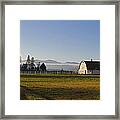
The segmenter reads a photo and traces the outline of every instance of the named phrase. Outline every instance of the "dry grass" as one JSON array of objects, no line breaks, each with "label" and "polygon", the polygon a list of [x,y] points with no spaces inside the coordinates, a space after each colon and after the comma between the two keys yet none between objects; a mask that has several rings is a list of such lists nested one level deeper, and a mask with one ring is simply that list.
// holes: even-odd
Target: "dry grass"
[{"label": "dry grass", "polygon": [[77,75],[21,75],[21,79],[20,83],[21,87],[21,99],[28,99],[32,100],[43,99],[55,100],[53,99],[60,100],[66,100],[70,99],[79,100],[99,100],[100,98],[100,80],[99,75],[81,75],[83,76]]}]

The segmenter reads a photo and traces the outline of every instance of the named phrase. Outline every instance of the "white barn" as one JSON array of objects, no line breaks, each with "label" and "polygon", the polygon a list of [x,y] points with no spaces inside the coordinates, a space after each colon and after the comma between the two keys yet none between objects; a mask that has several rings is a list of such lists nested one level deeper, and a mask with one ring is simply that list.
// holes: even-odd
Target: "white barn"
[{"label": "white barn", "polygon": [[100,74],[100,61],[92,61],[92,58],[91,61],[81,61],[79,65],[78,74]]}]

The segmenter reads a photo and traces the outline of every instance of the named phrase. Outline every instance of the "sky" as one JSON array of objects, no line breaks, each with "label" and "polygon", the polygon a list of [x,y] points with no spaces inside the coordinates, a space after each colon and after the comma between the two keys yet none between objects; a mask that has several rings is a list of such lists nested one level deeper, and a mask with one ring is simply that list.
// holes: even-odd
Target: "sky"
[{"label": "sky", "polygon": [[32,57],[32,55],[35,59],[44,60],[55,60],[59,62],[79,62],[82,60],[89,60],[91,59],[96,60],[100,60],[100,21],[98,20],[21,20],[20,23],[20,54],[22,58],[22,59],[26,59],[28,54]]}]

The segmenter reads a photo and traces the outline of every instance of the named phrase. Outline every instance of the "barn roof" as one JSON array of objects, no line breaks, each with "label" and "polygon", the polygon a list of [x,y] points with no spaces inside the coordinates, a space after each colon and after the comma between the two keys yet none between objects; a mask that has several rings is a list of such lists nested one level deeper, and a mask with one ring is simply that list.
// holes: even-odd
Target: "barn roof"
[{"label": "barn roof", "polygon": [[88,70],[100,70],[100,61],[84,61],[86,64]]}]

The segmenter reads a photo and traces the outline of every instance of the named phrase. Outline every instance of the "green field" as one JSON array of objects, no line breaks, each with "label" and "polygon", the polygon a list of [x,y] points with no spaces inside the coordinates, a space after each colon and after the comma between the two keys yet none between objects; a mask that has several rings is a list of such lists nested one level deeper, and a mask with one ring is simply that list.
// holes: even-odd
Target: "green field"
[{"label": "green field", "polygon": [[30,75],[25,74],[20,76],[20,99],[23,100],[99,100],[100,98],[100,75],[70,75],[64,74],[66,75],[60,74],[28,74]]}]

